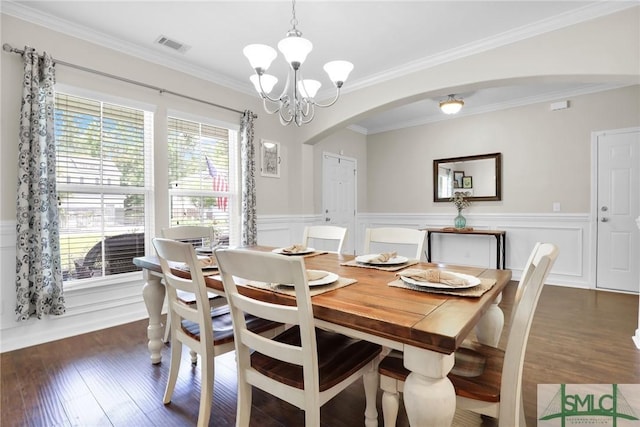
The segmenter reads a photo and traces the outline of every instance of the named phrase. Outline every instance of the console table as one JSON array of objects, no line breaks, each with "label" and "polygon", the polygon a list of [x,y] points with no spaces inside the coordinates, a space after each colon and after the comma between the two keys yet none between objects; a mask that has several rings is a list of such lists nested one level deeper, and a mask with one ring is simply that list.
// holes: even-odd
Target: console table
[{"label": "console table", "polygon": [[427,253],[426,252],[427,262],[431,262],[431,235],[435,233],[448,234],[471,235],[479,235],[494,236],[497,242],[496,249],[496,269],[505,269],[506,236],[506,231],[500,230],[481,230],[465,229],[443,228],[427,228]]}]

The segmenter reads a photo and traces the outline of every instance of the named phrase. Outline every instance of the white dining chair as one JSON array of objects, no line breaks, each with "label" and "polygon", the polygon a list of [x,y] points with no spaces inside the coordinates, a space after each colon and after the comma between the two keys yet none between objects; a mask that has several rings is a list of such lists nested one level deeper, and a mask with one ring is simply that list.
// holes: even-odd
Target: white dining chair
[{"label": "white dining chair", "polygon": [[306,226],[303,233],[303,244],[308,246],[317,241],[337,245],[337,247],[333,250],[327,252],[341,253],[347,234],[347,228],[328,225],[320,225],[316,226]]},{"label": "white dining chair", "polygon": [[371,253],[373,244],[398,245],[409,245],[416,246],[415,259],[420,260],[424,251],[424,246],[426,235],[426,230],[421,230],[397,227],[382,227],[378,228],[367,228],[365,233],[364,250],[365,254]]},{"label": "white dining chair", "polygon": [[[320,427],[320,407],[347,387],[364,376],[365,392],[370,423],[377,419],[375,403],[378,386],[377,365],[382,348],[378,345],[314,327],[314,318],[304,260],[297,257],[284,257],[280,255],[255,251],[226,249],[215,251],[225,291],[231,308],[235,338],[238,379],[236,427],[247,427],[251,418],[252,400],[252,386],[260,389],[305,411],[305,426],[310,427]],[[237,283],[248,281],[288,284],[295,290],[295,300],[289,299],[293,305],[285,305],[257,300],[247,292],[240,293],[239,289],[247,289]],[[244,317],[246,313],[292,326],[272,340],[261,337],[247,330]]]},{"label": "white dining chair", "polygon": [[[545,281],[558,255],[558,247],[549,243],[538,243],[534,248],[525,268],[515,296],[510,328],[507,339],[506,351],[476,342],[464,342],[462,346],[456,353],[456,362],[449,376],[456,393],[456,408],[470,411],[498,419],[499,427],[526,427],[522,397],[522,374],[528,338],[536,307]],[[382,404],[384,423],[385,427],[395,426],[399,404],[399,396],[409,372],[403,365],[402,355],[397,352],[383,360],[379,366],[381,386],[383,391]]]},{"label": "white dining chair", "polygon": [[[169,307],[169,315],[174,326],[171,330],[171,356],[168,379],[163,400],[163,404],[169,404],[176,384],[181,360],[183,344],[201,356],[201,386],[198,419],[198,426],[205,426],[209,424],[214,383],[214,357],[234,350],[234,336],[229,306],[219,307],[212,311],[208,301],[208,295],[204,277],[194,248],[191,244],[170,239],[154,238],[153,244],[158,256],[164,277]],[[243,321],[253,333],[273,336],[284,330],[284,325],[278,323],[248,315]],[[178,295],[178,291],[186,292],[195,295],[195,304],[184,302]],[[176,274],[177,270],[172,270],[178,265],[182,265],[190,271],[189,277]]]},{"label": "white dining chair", "polygon": [[[161,231],[161,237],[178,241],[191,243],[195,247],[212,248],[215,244],[215,231],[212,226],[198,225],[184,225],[164,228]],[[208,292],[210,307],[215,308],[226,304],[225,298],[212,292]],[[182,299],[185,303],[195,303],[195,296],[186,292],[178,291],[178,297]],[[168,314],[165,327],[164,340],[165,343],[169,342],[171,323],[171,318]],[[194,364],[196,361],[195,357],[191,357]]]}]

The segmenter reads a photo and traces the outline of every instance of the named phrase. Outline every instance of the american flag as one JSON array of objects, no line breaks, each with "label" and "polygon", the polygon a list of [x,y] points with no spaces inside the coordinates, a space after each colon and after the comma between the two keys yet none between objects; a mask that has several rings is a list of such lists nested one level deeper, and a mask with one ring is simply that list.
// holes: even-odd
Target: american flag
[{"label": "american flag", "polygon": [[[212,186],[214,192],[228,192],[228,182],[225,176],[219,174],[212,161],[205,155],[208,171],[212,179]],[[217,197],[217,205],[218,209],[226,212],[228,207],[228,197]]]}]

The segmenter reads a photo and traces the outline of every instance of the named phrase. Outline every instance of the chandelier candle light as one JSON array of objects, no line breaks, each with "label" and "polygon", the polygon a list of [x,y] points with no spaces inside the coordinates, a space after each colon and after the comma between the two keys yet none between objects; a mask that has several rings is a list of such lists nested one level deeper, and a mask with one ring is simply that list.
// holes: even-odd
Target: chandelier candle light
[{"label": "chandelier candle light", "polygon": [[307,56],[312,51],[312,42],[302,37],[302,33],[295,27],[298,23],[295,13],[295,0],[292,0],[292,16],[291,23],[292,27],[278,44],[278,48],[290,66],[286,83],[282,92],[277,98],[269,95],[278,81],[276,77],[266,73],[273,60],[278,56],[276,50],[269,46],[261,44],[249,44],[242,50],[256,73],[249,78],[263,100],[265,110],[270,114],[279,113],[281,123],[285,126],[294,123],[298,126],[308,123],[314,118],[316,106],[325,108],[334,104],[340,96],[340,90],[353,68],[353,64],[347,61],[341,60],[331,61],[323,66],[336,88],[335,98],[327,104],[316,103],[315,97],[321,86],[320,81],[309,79],[303,79],[300,68]]}]

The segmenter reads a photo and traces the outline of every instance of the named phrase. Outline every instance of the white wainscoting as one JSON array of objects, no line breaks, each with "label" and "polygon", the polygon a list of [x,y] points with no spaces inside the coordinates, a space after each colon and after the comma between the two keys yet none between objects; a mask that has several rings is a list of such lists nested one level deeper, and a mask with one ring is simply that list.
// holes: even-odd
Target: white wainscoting
[{"label": "white wainscoting", "polygon": [[[0,353],[110,327],[142,319],[148,317],[142,296],[142,287],[144,283],[142,272],[130,273],[116,279],[110,277],[99,282],[96,286],[71,288],[65,289],[66,313],[60,316],[48,316],[42,319],[30,319],[24,322],[16,322],[15,317],[15,259],[16,227],[15,222],[1,222],[0,230]],[[141,335],[140,340],[147,339]]]},{"label": "white wainscoting", "polygon": [[[64,290],[68,312],[62,316],[53,316],[40,320],[32,319],[26,322],[16,322],[14,313],[15,301],[15,222],[1,222],[0,230],[0,353],[105,328],[145,318],[147,314],[142,297],[143,278],[140,272],[115,279],[109,278],[98,286]],[[524,264],[534,243],[538,241],[549,241],[559,246],[560,254],[548,279],[550,284],[594,289],[589,267],[592,239],[589,232],[589,216],[585,214],[511,215],[483,214],[466,215],[469,227],[490,229],[506,230],[506,267],[512,270],[514,280],[519,279]],[[495,267],[495,238],[479,236],[433,235],[432,258],[438,262]],[[319,215],[263,215],[258,218],[258,244],[282,247],[301,240],[305,225],[323,224],[324,216]],[[362,253],[365,228],[370,227],[395,226],[418,228],[438,228],[451,225],[453,216],[437,214],[359,214],[354,239],[358,253]]]},{"label": "white wainscoting", "polygon": [[[559,246],[560,254],[549,276],[548,283],[579,288],[595,288],[594,279],[590,276],[589,261],[590,247],[592,240],[590,233],[589,214],[511,214],[507,215],[491,214],[466,214],[467,225],[479,229],[498,229],[506,231],[506,268],[512,269],[514,281],[520,278],[521,270],[528,258],[532,247],[538,241],[550,242]],[[490,236],[450,235],[434,234],[432,238],[432,257],[434,262],[492,267],[496,267],[496,239]],[[441,228],[451,226],[453,219],[452,215],[432,214],[358,214],[355,239],[358,253],[362,253],[365,229],[371,227]],[[277,216],[260,217],[258,224],[258,240],[260,244],[272,246],[283,246],[299,241],[304,225],[323,224],[323,216]]]}]

